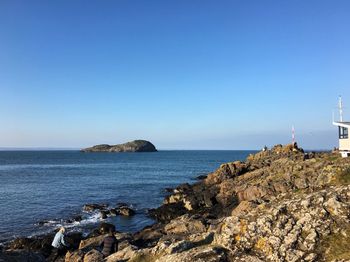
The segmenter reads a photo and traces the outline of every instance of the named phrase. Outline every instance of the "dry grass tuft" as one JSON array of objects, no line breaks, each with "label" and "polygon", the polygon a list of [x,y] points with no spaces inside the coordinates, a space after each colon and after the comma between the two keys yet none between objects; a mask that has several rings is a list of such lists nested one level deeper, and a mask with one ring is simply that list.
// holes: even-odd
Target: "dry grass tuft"
[{"label": "dry grass tuft", "polygon": [[333,234],[332,234],[323,239],[320,244],[320,253],[323,257],[325,261],[331,261],[345,259],[348,261],[349,258],[350,260],[350,250],[349,246],[350,240],[350,227],[348,227],[341,232],[343,233]]}]

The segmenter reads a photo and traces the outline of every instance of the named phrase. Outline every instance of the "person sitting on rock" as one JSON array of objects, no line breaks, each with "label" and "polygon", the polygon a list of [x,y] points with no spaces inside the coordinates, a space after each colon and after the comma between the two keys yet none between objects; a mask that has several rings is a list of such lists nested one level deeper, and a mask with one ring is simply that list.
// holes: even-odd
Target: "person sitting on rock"
[{"label": "person sitting on rock", "polygon": [[117,240],[114,235],[115,233],[115,229],[113,228],[109,228],[109,232],[107,236],[104,239],[101,244],[102,252],[103,256],[106,257],[116,252],[117,252],[118,243]]},{"label": "person sitting on rock", "polygon": [[67,251],[68,245],[65,241],[65,228],[63,227],[61,227],[59,231],[56,234],[53,240],[52,245],[54,248],[55,255],[52,261],[54,261],[59,257],[65,255],[65,254]]}]

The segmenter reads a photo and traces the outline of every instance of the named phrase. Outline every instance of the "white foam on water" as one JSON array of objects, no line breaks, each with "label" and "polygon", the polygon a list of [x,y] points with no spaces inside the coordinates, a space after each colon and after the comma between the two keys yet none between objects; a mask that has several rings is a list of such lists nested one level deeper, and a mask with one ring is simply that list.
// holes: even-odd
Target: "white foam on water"
[{"label": "white foam on water", "polygon": [[91,213],[86,213],[90,215],[89,216],[81,221],[79,222],[78,223],[82,225],[94,224],[101,220],[101,214],[98,212],[95,212]]},{"label": "white foam on water", "polygon": [[[57,220],[48,220],[41,224],[42,223],[36,223],[35,225],[37,228],[36,232],[35,232],[28,236],[30,238],[42,235],[51,233],[56,230],[63,226],[71,231],[84,233],[84,227],[90,225],[97,224],[100,220],[101,222],[101,216],[99,212],[95,212],[91,213],[84,212],[83,219],[80,221],[74,221],[70,222],[62,220],[63,219]],[[15,236],[11,239],[13,240],[14,239],[19,236]]]}]

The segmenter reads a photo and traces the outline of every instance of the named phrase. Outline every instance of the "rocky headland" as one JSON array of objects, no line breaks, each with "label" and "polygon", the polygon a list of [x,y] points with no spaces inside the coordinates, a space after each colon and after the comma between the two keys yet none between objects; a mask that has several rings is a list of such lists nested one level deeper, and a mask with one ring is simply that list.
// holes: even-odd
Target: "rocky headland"
[{"label": "rocky headland", "polygon": [[114,145],[102,144],[80,150],[83,152],[156,152],[157,150],[154,145],[150,142],[145,140],[136,140],[122,144]]},{"label": "rocky headland", "polygon": [[[110,225],[104,223],[87,237],[72,234],[68,237],[72,244],[71,250],[60,261],[73,262],[82,261],[86,262],[93,261],[166,262],[207,261],[211,262],[228,261],[232,262],[237,261],[259,262],[264,261],[328,261],[341,262],[350,261],[350,158],[342,158],[337,153],[306,153],[295,145],[277,146],[250,156],[243,162],[237,161],[221,165],[219,169],[193,184],[184,184],[177,187],[165,198],[162,206],[148,213],[158,221],[153,225],[133,234],[117,233],[116,237],[119,241],[119,251],[106,258],[102,258],[98,245]],[[50,243],[52,235],[34,239],[18,239],[9,244],[0,255],[0,259],[11,259],[25,256],[28,260],[3,260],[8,261],[50,261]]]}]

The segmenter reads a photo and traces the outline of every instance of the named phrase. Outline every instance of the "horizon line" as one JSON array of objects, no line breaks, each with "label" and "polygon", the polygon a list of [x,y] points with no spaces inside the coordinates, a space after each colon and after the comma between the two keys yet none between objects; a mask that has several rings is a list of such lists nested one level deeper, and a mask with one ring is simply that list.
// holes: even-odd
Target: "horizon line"
[{"label": "horizon line", "polygon": [[[66,147],[0,147],[0,151],[79,151],[84,148]],[[199,149],[193,148],[194,149],[178,148],[160,148],[156,150],[159,151],[260,151],[263,149],[214,149],[216,148],[210,149],[202,149],[204,148]],[[316,149],[314,148],[312,149],[302,148],[306,151],[330,151],[333,149],[329,148],[320,148]],[[270,149],[273,147],[269,148]]]}]

